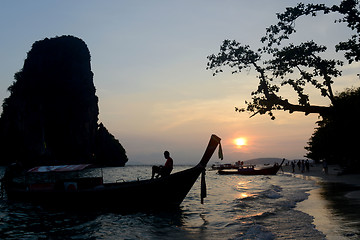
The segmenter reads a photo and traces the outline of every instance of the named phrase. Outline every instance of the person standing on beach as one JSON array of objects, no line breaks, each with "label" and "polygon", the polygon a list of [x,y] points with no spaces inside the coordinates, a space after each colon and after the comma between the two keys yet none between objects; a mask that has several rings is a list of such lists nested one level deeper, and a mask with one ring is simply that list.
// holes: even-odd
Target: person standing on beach
[{"label": "person standing on beach", "polygon": [[309,172],[310,168],[310,164],[308,158],[305,162],[305,167],[307,172]]},{"label": "person standing on beach", "polygon": [[328,175],[328,165],[326,161],[327,160],[323,160],[323,169],[326,175],[327,173]]},{"label": "person standing on beach", "polygon": [[295,161],[291,161],[292,171],[293,174],[295,171]]},{"label": "person standing on beach", "polygon": [[299,169],[300,172],[301,169],[301,160],[298,160],[297,165]]},{"label": "person standing on beach", "polygon": [[303,159],[301,162],[301,172],[304,173],[305,171],[305,162]]}]

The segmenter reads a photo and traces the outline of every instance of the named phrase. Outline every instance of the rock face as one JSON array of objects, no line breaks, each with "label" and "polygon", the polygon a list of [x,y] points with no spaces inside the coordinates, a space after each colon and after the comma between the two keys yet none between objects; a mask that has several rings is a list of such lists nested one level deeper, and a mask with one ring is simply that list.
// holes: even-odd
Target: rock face
[{"label": "rock face", "polygon": [[102,124],[98,124],[98,99],[95,94],[96,90],[94,85],[90,62],[90,53],[84,41],[72,36],[62,36],[35,42],[28,53],[22,70],[15,74],[15,80],[9,88],[10,96],[4,100],[2,114],[0,120],[0,164],[5,164],[16,161],[29,166],[43,164],[58,164],[95,163],[105,166],[122,166],[128,161],[124,147],[106,130]]}]

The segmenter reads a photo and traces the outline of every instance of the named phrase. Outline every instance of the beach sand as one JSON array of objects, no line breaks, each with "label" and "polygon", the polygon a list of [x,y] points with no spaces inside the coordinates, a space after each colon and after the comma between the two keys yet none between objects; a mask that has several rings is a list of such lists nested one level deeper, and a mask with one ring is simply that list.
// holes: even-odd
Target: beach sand
[{"label": "beach sand", "polygon": [[360,239],[360,175],[338,175],[341,171],[341,167],[334,165],[329,165],[328,174],[325,174],[320,163],[319,165],[313,165],[308,172],[301,173],[296,165],[295,172],[293,174],[291,166],[283,166],[284,173],[310,181],[315,181],[319,188],[310,191],[308,199],[298,204],[297,209],[314,217],[314,221],[313,223],[316,229],[322,232],[326,235],[326,239],[332,240],[347,239]]}]

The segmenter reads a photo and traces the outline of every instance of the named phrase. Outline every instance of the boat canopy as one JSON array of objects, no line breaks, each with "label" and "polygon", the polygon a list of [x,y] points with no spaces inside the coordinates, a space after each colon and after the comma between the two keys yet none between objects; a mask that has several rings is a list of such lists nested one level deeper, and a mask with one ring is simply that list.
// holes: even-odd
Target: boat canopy
[{"label": "boat canopy", "polygon": [[34,173],[53,172],[67,172],[76,171],[80,171],[92,165],[93,164],[80,164],[76,165],[67,165],[49,166],[41,166],[35,167],[27,171],[30,173]]}]

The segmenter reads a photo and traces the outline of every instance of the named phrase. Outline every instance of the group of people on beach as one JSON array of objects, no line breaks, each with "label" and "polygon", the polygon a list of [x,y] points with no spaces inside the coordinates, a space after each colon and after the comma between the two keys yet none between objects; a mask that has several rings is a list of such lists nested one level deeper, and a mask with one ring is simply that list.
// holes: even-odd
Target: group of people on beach
[{"label": "group of people on beach", "polygon": [[308,159],[306,161],[304,160],[298,160],[296,164],[296,161],[296,160],[291,161],[292,171],[293,174],[295,171],[296,165],[298,166],[299,171],[301,171],[301,173],[304,173],[306,168],[307,173],[308,172],[310,171],[310,163]]}]

